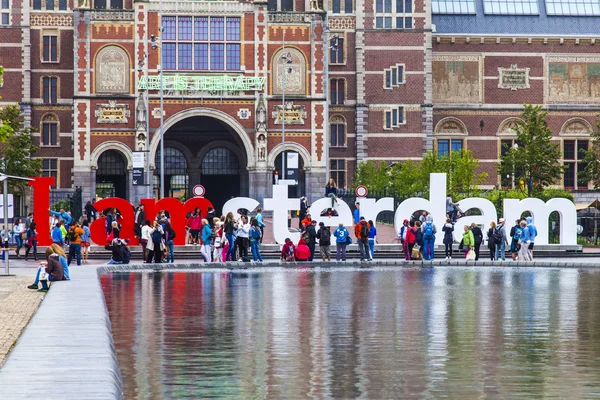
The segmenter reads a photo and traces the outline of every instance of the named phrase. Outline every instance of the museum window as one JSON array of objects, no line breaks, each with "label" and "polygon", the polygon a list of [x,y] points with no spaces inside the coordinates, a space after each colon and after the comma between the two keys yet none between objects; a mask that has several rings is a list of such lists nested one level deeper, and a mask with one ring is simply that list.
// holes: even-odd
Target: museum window
[{"label": "museum window", "polygon": [[344,117],[337,115],[339,116],[333,116],[330,120],[330,147],[346,147],[346,123]]},{"label": "museum window", "polygon": [[398,127],[401,125],[405,124],[405,112],[404,107],[400,106],[401,107],[396,107],[390,110],[385,111],[384,118],[384,129],[390,130]]},{"label": "museum window", "polygon": [[404,65],[399,64],[395,66],[388,69],[384,70],[385,73],[384,78],[384,86],[387,90],[393,88],[405,83]]},{"label": "museum window", "polygon": [[336,33],[336,37],[332,37],[330,40],[330,64],[345,64],[344,53],[344,39],[340,33]]},{"label": "museum window", "polygon": [[41,146],[58,146],[58,120],[55,116],[51,115],[44,118],[42,122],[41,137]]},{"label": "museum window", "polygon": [[412,0],[375,0],[375,28],[380,29],[413,29],[413,20],[412,15],[413,9]]},{"label": "museum window", "polygon": [[330,159],[330,178],[334,179],[338,188],[345,188],[347,184],[346,179],[346,160],[342,159]]},{"label": "museum window", "polygon": [[53,104],[57,103],[57,88],[58,78],[54,77],[42,77],[42,91],[43,103],[48,104]]},{"label": "museum window", "polygon": [[333,14],[337,14],[344,13],[349,14],[353,13],[353,0],[331,0],[330,3],[330,10]]},{"label": "museum window", "polygon": [[345,92],[345,79],[330,79],[330,104],[335,105],[340,105],[344,104]]},{"label": "museum window", "polygon": [[32,6],[33,8],[33,10],[41,10],[42,8],[42,0],[33,0]]},{"label": "museum window", "polygon": [[45,5],[47,11],[54,10],[54,0],[46,0]]},{"label": "museum window", "polygon": [[58,4],[59,10],[67,10],[67,0],[59,0]]},{"label": "museum window", "polygon": [[44,35],[42,40],[43,44],[42,59],[43,62],[58,62],[58,42],[57,44],[58,36],[56,35]]},{"label": "museum window", "polygon": [[165,70],[178,70],[182,71],[200,70],[221,71],[225,70],[234,71],[239,71],[241,67],[241,50],[240,17],[213,17],[201,16],[197,17],[185,16],[165,16],[163,20],[163,66]]},{"label": "museum window", "polygon": [[476,14],[475,0],[432,0],[432,13],[437,14]]},{"label": "museum window", "polygon": [[537,0],[484,0],[484,14],[501,15],[539,15],[539,12]]},{"label": "museum window", "polygon": [[563,184],[565,189],[588,189],[588,181],[583,176],[583,172],[586,168],[586,164],[583,160],[589,144],[588,140],[563,140],[563,163],[565,167],[563,175]]},{"label": "museum window", "polygon": [[43,159],[42,162],[42,175],[45,177],[53,177],[55,181],[54,185],[52,185],[52,188],[56,188],[58,184],[58,165],[59,163],[57,159]]},{"label": "museum window", "polygon": [[94,8],[97,9],[106,9],[107,4],[107,0],[94,0]]},{"label": "museum window", "polygon": [[294,0],[268,0],[268,11],[294,11]]},{"label": "museum window", "polygon": [[97,9],[123,9],[123,0],[94,0],[94,8]]},{"label": "museum window", "polygon": [[463,147],[463,139],[437,139],[437,149],[438,157],[442,157],[447,155],[451,152],[458,152],[462,151]]},{"label": "museum window", "polygon": [[110,0],[111,9],[123,9],[123,0]]},{"label": "museum window", "polygon": [[9,25],[10,21],[10,1],[8,0],[1,0],[0,5],[1,5],[0,10],[0,25]]},{"label": "museum window", "polygon": [[596,0],[546,0],[545,2],[548,15],[575,16],[596,16],[600,15],[600,3]]}]

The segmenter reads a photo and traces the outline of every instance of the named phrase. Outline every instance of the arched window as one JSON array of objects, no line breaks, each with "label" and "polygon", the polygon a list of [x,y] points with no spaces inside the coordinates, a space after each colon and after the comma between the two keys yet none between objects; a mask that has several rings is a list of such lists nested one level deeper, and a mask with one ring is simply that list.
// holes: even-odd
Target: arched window
[{"label": "arched window", "polygon": [[436,149],[439,157],[449,154],[452,151],[459,152],[463,149],[465,144],[464,141],[468,133],[465,124],[460,120],[453,118],[443,118],[436,126],[434,132],[437,144]]},{"label": "arched window", "polygon": [[42,122],[40,131],[41,135],[40,146],[57,146],[59,143],[59,123],[58,117],[54,114],[47,114],[42,117]]},{"label": "arched window", "polygon": [[[171,197],[181,197],[187,191],[189,179],[187,169],[187,161],[183,153],[179,149],[168,147],[165,150],[164,162],[165,160],[165,168],[164,168],[166,192],[170,193]],[[158,151],[155,156],[155,177],[154,184],[155,188],[159,188],[161,163],[160,151]],[[174,191],[183,191],[184,193],[176,192]]]},{"label": "arched window", "polygon": [[226,148],[214,148],[205,155],[202,161],[202,175],[239,175],[239,164],[237,158],[233,152]]},{"label": "arched window", "polygon": [[346,123],[345,118],[339,115],[335,115],[330,118],[330,147],[342,147],[346,146]]},{"label": "arched window", "polygon": [[126,172],[126,166],[125,161],[123,157],[118,151],[114,150],[107,150],[101,154],[98,160],[98,168],[96,172],[97,176],[102,175],[116,176],[118,175],[123,176]]}]

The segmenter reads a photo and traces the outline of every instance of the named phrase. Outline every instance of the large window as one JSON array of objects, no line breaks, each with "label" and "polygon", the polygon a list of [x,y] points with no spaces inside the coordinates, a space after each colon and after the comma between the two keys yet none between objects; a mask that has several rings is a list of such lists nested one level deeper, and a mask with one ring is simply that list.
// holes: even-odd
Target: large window
[{"label": "large window", "polygon": [[165,70],[209,70],[213,71],[232,70],[236,71],[240,70],[241,51],[240,22],[240,17],[214,17],[168,16],[163,18],[164,31],[163,36],[163,65]]},{"label": "large window", "polygon": [[475,0],[432,0],[432,12],[435,14],[476,14]]},{"label": "large window", "polygon": [[344,57],[344,38],[339,36],[341,34],[335,34],[339,37],[333,38],[330,41],[330,64],[342,64],[345,62]]},{"label": "large window", "polygon": [[294,0],[268,0],[268,10],[271,11],[294,11]]},{"label": "large window", "polygon": [[334,179],[338,188],[345,188],[347,184],[346,179],[346,161],[343,159],[330,159],[330,178]]},{"label": "large window", "polygon": [[484,14],[505,15],[538,15],[539,13],[537,0],[484,0]]},{"label": "large window", "polygon": [[42,162],[42,175],[46,177],[54,177],[55,179],[55,184],[51,187],[56,188],[58,184],[58,160],[56,159],[43,159]]},{"label": "large window", "polygon": [[463,148],[463,139],[437,139],[437,147],[438,157],[442,157],[448,155],[450,151],[455,152],[460,152]]},{"label": "large window", "polygon": [[346,126],[344,118],[340,116],[335,116],[331,118],[330,125],[330,143],[331,147],[342,147],[346,146]]},{"label": "large window", "polygon": [[331,0],[331,12],[335,14],[344,13],[353,13],[353,0]]},{"label": "large window", "polygon": [[44,146],[54,146],[58,145],[58,122],[57,118],[53,115],[48,115],[50,116],[45,117],[42,122],[42,126],[41,145]]},{"label": "large window", "polygon": [[582,175],[586,165],[583,161],[583,159],[588,148],[588,140],[564,140],[563,145],[563,158],[565,167],[564,174],[564,189],[588,189],[588,182],[584,179]]},{"label": "large window", "polygon": [[57,101],[57,84],[58,78],[54,77],[42,77],[43,89],[43,102],[47,104],[55,104]]},{"label": "large window", "polygon": [[41,10],[42,8],[42,1],[40,0],[33,0],[33,9],[36,10]]},{"label": "large window", "polygon": [[375,0],[375,28],[384,29],[413,29],[412,11],[413,12],[412,0]]},{"label": "large window", "polygon": [[57,39],[58,39],[56,35],[43,35],[43,56],[42,60],[45,62],[54,62],[58,61],[57,43]]},{"label": "large window", "polygon": [[10,21],[10,4],[9,0],[1,0],[0,5],[0,25],[9,25]]},{"label": "large window", "polygon": [[399,127],[401,125],[405,124],[405,112],[404,107],[400,106],[394,108],[390,110],[385,111],[384,118],[384,128],[388,130]]},{"label": "large window", "polygon": [[565,15],[588,16],[595,16],[600,15],[600,2],[597,0],[546,0],[547,15]]},{"label": "large window", "polygon": [[330,79],[330,104],[337,105],[344,104],[345,92],[345,79]]},{"label": "large window", "polygon": [[397,65],[385,70],[385,77],[384,86],[387,90],[395,87],[397,87],[405,82],[404,69],[404,65]]}]

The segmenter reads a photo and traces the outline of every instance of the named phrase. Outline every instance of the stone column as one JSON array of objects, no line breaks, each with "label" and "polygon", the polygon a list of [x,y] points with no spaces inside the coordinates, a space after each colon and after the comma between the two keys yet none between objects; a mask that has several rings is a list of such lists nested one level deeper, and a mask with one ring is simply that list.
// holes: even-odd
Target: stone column
[{"label": "stone column", "polygon": [[325,167],[313,167],[311,168],[306,168],[305,171],[306,197],[307,196],[309,203],[311,203],[323,197],[325,192],[326,179],[325,174]]},{"label": "stone column", "polygon": [[272,171],[265,169],[261,169],[259,170],[252,170],[248,171],[249,191],[249,197],[255,199],[260,202],[262,208],[263,199],[268,198],[272,196]]}]

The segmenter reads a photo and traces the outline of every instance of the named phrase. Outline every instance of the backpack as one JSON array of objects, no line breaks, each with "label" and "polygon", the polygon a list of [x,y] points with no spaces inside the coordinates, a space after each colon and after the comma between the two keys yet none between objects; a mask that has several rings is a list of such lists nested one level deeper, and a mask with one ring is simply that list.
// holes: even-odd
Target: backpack
[{"label": "backpack", "polygon": [[368,226],[365,222],[365,224],[361,224],[360,235],[361,239],[367,239],[369,235],[369,231],[370,231]]},{"label": "backpack", "polygon": [[74,230],[70,229],[67,233],[66,237],[69,242],[73,242],[76,241],[77,237],[77,236]]},{"label": "backpack", "polygon": [[159,230],[155,230],[152,234],[152,240],[154,243],[158,243],[162,241],[162,236]]},{"label": "backpack", "polygon": [[255,227],[252,228],[251,237],[256,240],[260,240],[261,234],[259,229]]},{"label": "backpack", "polygon": [[494,230],[493,236],[493,240],[496,245],[498,245],[502,243],[502,237],[501,228],[496,227]]},{"label": "backpack", "polygon": [[324,244],[326,243],[330,243],[331,238],[331,234],[328,229],[324,229],[326,228],[320,230],[320,239]]},{"label": "backpack", "polygon": [[310,234],[307,229],[302,233],[301,237],[305,240],[305,241],[307,245],[310,244],[311,240]]},{"label": "backpack", "polygon": [[426,240],[432,240],[433,238],[433,223],[429,221],[425,223],[425,225],[423,239]]},{"label": "backpack", "polygon": [[172,229],[168,231],[169,240],[173,240],[176,236],[176,232]]},{"label": "backpack", "polygon": [[522,230],[521,228],[517,228],[516,230],[515,228],[513,239],[516,240],[520,239],[521,234]]}]

